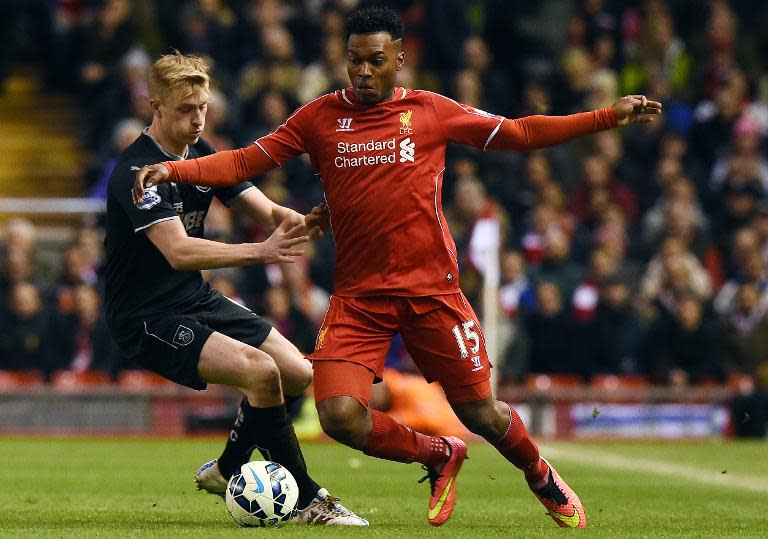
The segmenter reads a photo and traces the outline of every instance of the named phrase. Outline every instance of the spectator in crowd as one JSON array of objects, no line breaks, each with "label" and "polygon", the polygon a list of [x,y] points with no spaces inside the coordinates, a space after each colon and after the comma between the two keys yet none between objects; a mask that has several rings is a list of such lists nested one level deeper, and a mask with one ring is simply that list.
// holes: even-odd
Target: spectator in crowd
[{"label": "spectator in crowd", "polygon": [[78,285],[83,284],[96,285],[98,278],[94,268],[89,265],[88,254],[80,245],[72,243],[63,251],[61,272],[54,283],[53,293],[56,301],[56,308],[64,313],[73,312],[75,305],[75,290]]},{"label": "spectator in crowd", "polygon": [[739,269],[739,274],[725,283],[720,289],[715,298],[714,305],[716,312],[727,319],[738,307],[738,293],[743,283],[754,283],[760,296],[760,303],[768,303],[768,265],[759,251],[748,251],[743,256],[743,262]]},{"label": "spectator in crowd", "polygon": [[761,367],[764,368],[768,361],[766,354],[768,350],[768,296],[762,284],[756,281],[746,281],[737,288],[735,296],[733,309],[727,313],[726,323],[730,331],[730,339],[731,348],[727,365],[727,369],[730,374],[745,374],[756,377]]},{"label": "spectator in crowd", "polygon": [[314,245],[309,245],[305,250],[302,260],[292,265],[281,265],[285,285],[291,295],[292,303],[301,315],[309,320],[315,326],[319,328],[326,313],[330,302],[330,292],[319,285],[311,276],[312,266],[316,261],[318,251]]},{"label": "spectator in crowd", "polygon": [[757,236],[757,249],[763,256],[764,260],[768,261],[768,205],[763,202],[759,207],[753,222],[753,229]]},{"label": "spectator in crowd", "polygon": [[146,126],[144,121],[132,117],[123,119],[116,124],[113,131],[111,139],[111,145],[107,154],[96,161],[90,168],[91,169],[87,174],[95,178],[88,182],[91,186],[88,193],[91,198],[106,200],[108,180],[113,171],[117,156],[136,140]]},{"label": "spectator in crowd", "polygon": [[664,315],[678,313],[678,300],[686,294],[697,297],[702,301],[709,299],[711,295],[711,285],[708,274],[699,261],[691,252],[686,249],[685,245],[679,238],[669,237],[662,244],[658,252],[648,264],[646,271],[641,280],[639,299],[645,313],[649,313],[649,309],[654,312],[654,316],[660,314]]},{"label": "spectator in crowd", "polygon": [[240,74],[240,95],[243,97],[255,95],[264,88],[273,88],[291,95],[301,79],[302,68],[295,58],[294,39],[290,33],[284,26],[272,25],[263,29],[260,35],[263,52],[259,59],[244,66]]},{"label": "spectator in crowd", "polygon": [[[733,233],[727,246],[728,258],[723,262],[725,267],[727,277],[730,279],[738,279],[744,277],[744,269],[749,256],[754,252],[760,252],[760,238],[757,228],[750,226],[745,226],[738,229]],[[720,292],[724,291],[726,287],[722,287]]]},{"label": "spectator in crowd", "polygon": [[573,295],[584,274],[584,268],[579,264],[571,261],[571,239],[564,233],[555,231],[547,233],[543,240],[541,262],[532,271],[534,282],[539,283],[552,283],[557,287],[562,297],[569,298]]},{"label": "spectator in crowd", "polygon": [[113,147],[116,126],[124,119],[134,118],[146,126],[153,115],[149,104],[147,78],[151,62],[148,52],[142,47],[134,47],[125,53],[114,73],[105,84],[105,88],[99,91],[90,104],[89,110],[94,119],[86,136],[86,143],[95,151],[102,155],[108,155]]},{"label": "spectator in crowd", "polygon": [[502,321],[499,326],[499,348],[502,352],[502,359],[496,363],[502,370],[504,379],[513,380],[521,378],[528,370],[528,337],[525,330],[523,318],[525,312],[530,312],[536,307],[536,290],[527,273],[525,258],[521,252],[516,250],[509,250],[502,253],[500,259],[500,274],[501,282],[499,294]]},{"label": "spectator in crowd", "polygon": [[463,70],[459,71],[459,76],[472,76],[481,91],[478,102],[476,106],[485,110],[491,110],[501,113],[506,113],[510,110],[509,99],[509,93],[506,81],[493,67],[493,58],[485,40],[478,36],[471,36],[463,41],[461,57]]},{"label": "spectator in crowd", "polygon": [[632,288],[627,275],[617,271],[601,280],[598,288],[597,305],[593,316],[585,325],[580,327],[577,333],[577,356],[591,375],[602,374],[631,375],[640,373],[642,348],[644,343],[646,325],[634,309],[632,302]]},{"label": "spectator in crowd", "polygon": [[623,92],[634,93],[649,84],[653,76],[657,74],[669,83],[671,90],[677,92],[687,90],[693,71],[693,60],[686,50],[685,43],[675,32],[675,24],[669,9],[661,3],[648,3],[643,26],[645,33],[635,53],[623,66],[622,72]]},{"label": "spectator in crowd", "polygon": [[683,176],[678,176],[667,183],[660,198],[645,214],[642,221],[642,230],[643,242],[649,252],[654,252],[666,235],[673,235],[683,240],[687,247],[694,252],[702,254],[708,243],[708,233],[709,223],[707,218],[697,201],[695,187],[689,179]]},{"label": "spectator in crowd", "polygon": [[736,230],[749,224],[758,214],[761,199],[766,195],[759,179],[750,172],[746,171],[746,176],[734,171],[728,175],[718,194],[718,204],[714,209],[714,214],[713,218],[718,235],[716,239],[723,246]]},{"label": "spectator in crowd", "polygon": [[515,190],[512,204],[514,209],[513,216],[517,223],[521,223],[522,220],[520,214],[525,214],[529,212],[534,205],[540,201],[542,191],[548,186],[553,184],[557,184],[557,180],[555,177],[551,160],[546,152],[539,151],[530,153],[525,161],[523,175],[525,180]]},{"label": "spectator in crowd", "polygon": [[22,248],[12,248],[5,253],[4,267],[0,273],[0,300],[3,304],[7,303],[12,293],[13,288],[18,284],[23,283],[30,283],[35,286],[39,293],[43,294],[47,291],[46,282],[39,273],[35,262],[31,254]]},{"label": "spectator in crowd", "polygon": [[597,311],[601,288],[608,278],[614,275],[619,269],[620,259],[609,250],[605,248],[596,248],[590,254],[587,270],[581,282],[574,291],[571,301],[574,319],[585,324],[592,319]]},{"label": "spectator in crowd", "polygon": [[37,231],[35,225],[27,219],[23,218],[13,218],[7,222],[4,228],[3,247],[3,252],[7,254],[12,251],[16,250],[29,256],[34,255],[37,244]]},{"label": "spectator in crowd", "polygon": [[525,258],[520,251],[511,250],[502,253],[500,262],[501,270],[500,305],[505,315],[510,318],[516,318],[520,311],[532,308],[535,304],[535,292],[533,284],[527,274]]},{"label": "spectator in crowd", "polygon": [[719,150],[728,143],[735,123],[742,111],[744,103],[747,98],[748,85],[744,73],[732,67],[719,76],[723,82],[715,92],[712,100],[701,101],[694,111],[694,123],[691,134],[691,147],[706,170],[711,170],[715,156],[719,154]]},{"label": "spectator in crowd", "polygon": [[119,61],[137,39],[138,35],[137,21],[134,17],[134,6],[127,0],[107,0],[85,33],[88,38],[86,45],[84,62],[80,74],[86,97],[95,97],[106,87],[113,72]]},{"label": "spectator in crowd", "polygon": [[277,88],[265,87],[259,92],[242,98],[242,117],[246,138],[251,139],[262,136],[277,128],[284,118],[283,114],[289,113],[292,101],[291,97]]},{"label": "spectator in crowd", "polygon": [[238,58],[232,54],[235,49],[237,41],[236,31],[238,23],[236,13],[228,7],[225,0],[188,0],[186,5],[181,11],[180,24],[182,35],[181,50],[196,53],[211,58],[215,65],[228,71],[236,69]]},{"label": "spectator in crowd", "polygon": [[302,72],[297,94],[300,101],[306,103],[325,93],[336,89],[345,87],[347,83],[346,64],[346,57],[343,42],[337,35],[324,37],[321,58],[305,67]]},{"label": "spectator in crowd", "polygon": [[526,316],[525,326],[530,341],[528,363],[531,372],[582,374],[584,370],[584,365],[579,363],[573,355],[576,336],[576,329],[573,322],[563,304],[563,295],[556,284],[549,282],[542,282],[536,286],[538,308]]},{"label": "spectator in crowd", "polygon": [[12,218],[4,225],[2,243],[0,247],[0,305],[6,305],[13,285],[23,281],[29,281],[38,286],[40,291],[45,290],[45,283],[39,273],[36,259],[37,249],[37,229],[31,221],[25,218]]},{"label": "spectator in crowd", "polygon": [[482,276],[486,263],[482,256],[483,251],[485,229],[482,225],[483,220],[492,219],[497,221],[501,229],[501,239],[503,243],[508,223],[508,219],[503,209],[496,200],[489,196],[483,184],[475,174],[473,167],[467,167],[466,171],[461,173],[454,190],[453,216],[457,225],[456,243],[461,257],[460,266],[462,273],[462,289],[467,296],[471,298],[476,297],[481,286]]},{"label": "spectator in crowd", "polygon": [[119,355],[111,338],[101,307],[101,298],[99,292],[91,285],[83,283],[73,287],[73,304],[71,312],[58,314],[52,317],[48,338],[56,345],[51,347],[48,366],[49,370],[70,370],[74,372],[101,371],[114,374],[120,366]]},{"label": "spectator in crowd", "polygon": [[[598,214],[594,229],[589,237],[589,248],[597,248],[606,250],[612,259],[616,259],[616,263],[624,266],[626,271],[632,273],[638,273],[634,259],[634,243],[630,227],[623,209],[617,204],[610,203],[604,205]],[[583,241],[583,235],[588,231],[581,231]]]},{"label": "spectator in crowd", "polygon": [[211,93],[211,100],[208,104],[208,109],[206,117],[206,137],[213,148],[217,151],[229,150],[235,147],[235,143],[232,137],[233,131],[229,122],[230,110],[229,100],[225,94],[216,88],[212,88]]},{"label": "spectator in crowd", "polygon": [[604,204],[615,203],[620,205],[629,219],[633,222],[637,217],[638,213],[636,197],[623,183],[612,177],[608,163],[598,154],[593,154],[586,157],[582,162],[583,178],[583,183],[578,186],[572,196],[571,203],[571,210],[582,225],[589,227],[594,224],[594,220]]},{"label": "spectator in crowd", "polygon": [[748,175],[759,181],[764,192],[768,189],[768,161],[760,150],[761,138],[761,130],[757,120],[748,115],[742,115],[733,126],[732,148],[725,154],[720,156],[715,163],[711,172],[710,189],[715,192],[720,191],[727,178],[732,174],[744,176]]},{"label": "spectator in crowd", "polygon": [[55,345],[49,337],[49,318],[43,304],[40,292],[34,284],[24,281],[14,283],[11,287],[7,305],[3,305],[0,311],[0,369],[13,370],[28,370],[49,371],[49,354],[51,347]]},{"label": "spectator in crowd", "polygon": [[314,349],[317,327],[293,306],[289,291],[281,286],[273,286],[266,291],[264,298],[264,316],[274,327],[300,350],[306,353]]},{"label": "spectator in crowd", "polygon": [[539,203],[531,209],[528,215],[528,219],[519,235],[522,251],[528,264],[535,266],[541,263],[544,257],[544,246],[547,237],[551,235],[562,235],[566,234],[566,230],[553,207],[545,203]]},{"label": "spectator in crowd", "polygon": [[758,282],[746,281],[736,291],[735,306],[727,321],[729,332],[729,348],[726,368],[729,375],[740,378],[739,393],[735,398],[732,407],[733,423],[737,436],[765,437],[768,422],[768,395],[765,376],[768,371],[768,360],[765,353],[768,348],[768,301]]},{"label": "spectator in crowd", "polygon": [[104,238],[103,231],[96,227],[85,224],[77,229],[73,242],[81,251],[83,257],[84,273],[92,278],[88,279],[93,284],[92,276],[95,276],[100,282],[100,273],[102,269],[104,254]]},{"label": "spectator in crowd", "polygon": [[723,381],[724,371],[721,359],[725,351],[723,331],[718,322],[708,314],[707,306],[698,295],[684,291],[679,293],[670,316],[661,316],[650,331],[650,344],[646,361],[646,372],[654,382],[681,388],[693,383],[705,381]]}]

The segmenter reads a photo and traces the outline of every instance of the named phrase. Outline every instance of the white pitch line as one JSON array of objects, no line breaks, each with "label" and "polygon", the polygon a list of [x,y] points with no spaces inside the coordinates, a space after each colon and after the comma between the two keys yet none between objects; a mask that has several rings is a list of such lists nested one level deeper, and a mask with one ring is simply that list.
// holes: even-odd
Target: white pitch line
[{"label": "white pitch line", "polygon": [[552,456],[557,459],[582,463],[587,462],[591,465],[610,469],[634,471],[687,480],[706,484],[739,489],[768,494],[768,483],[765,479],[733,473],[722,474],[716,471],[679,464],[668,461],[622,456],[605,451],[585,449],[571,446],[567,448],[552,446],[542,446],[542,455],[546,457]]}]

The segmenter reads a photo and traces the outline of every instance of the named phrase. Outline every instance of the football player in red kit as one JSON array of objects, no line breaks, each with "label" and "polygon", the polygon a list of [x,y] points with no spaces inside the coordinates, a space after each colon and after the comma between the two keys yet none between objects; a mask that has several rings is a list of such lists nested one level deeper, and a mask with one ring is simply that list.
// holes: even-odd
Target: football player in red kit
[{"label": "football player in red kit", "polygon": [[652,121],[661,114],[661,104],[639,96],[624,97],[611,107],[562,117],[534,116],[512,120],[463,105],[436,93],[396,87],[396,73],[404,66],[403,26],[395,12],[380,7],[357,10],[347,21],[348,71],[352,86],[318,98],[295,111],[278,129],[245,148],[191,160],[166,162],[142,168],[137,175],[133,199],[142,201],[145,188],[167,181],[217,187],[233,184],[264,173],[305,152],[323,185],[337,251],[334,294],[312,353],[315,397],[321,423],[327,435],[368,455],[400,462],[422,462],[432,487],[428,510],[428,523],[441,526],[451,515],[455,503],[456,479],[467,452],[464,442],[454,437],[432,437],[412,430],[368,406],[372,383],[381,378],[391,338],[399,332],[425,379],[439,382],[458,417],[472,431],[486,438],[504,457],[523,472],[528,485],[556,523],[564,527],[586,527],[586,517],[580,499],[541,455],[515,410],[491,396],[489,361],[478,319],[459,288],[456,248],[442,211],[441,194],[446,145],[450,142],[486,149],[528,151],[636,121]]}]

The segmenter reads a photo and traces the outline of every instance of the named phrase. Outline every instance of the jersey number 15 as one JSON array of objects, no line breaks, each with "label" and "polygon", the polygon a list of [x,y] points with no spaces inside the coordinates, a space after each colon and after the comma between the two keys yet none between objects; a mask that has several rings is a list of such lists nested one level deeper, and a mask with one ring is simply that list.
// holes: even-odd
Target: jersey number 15
[{"label": "jersey number 15", "polygon": [[[474,355],[478,353],[480,346],[480,339],[478,333],[472,329],[475,325],[475,321],[470,319],[462,323],[460,328],[459,323],[453,326],[452,331],[456,340],[462,359],[466,359],[470,353]],[[470,344],[469,350],[466,345]]]}]

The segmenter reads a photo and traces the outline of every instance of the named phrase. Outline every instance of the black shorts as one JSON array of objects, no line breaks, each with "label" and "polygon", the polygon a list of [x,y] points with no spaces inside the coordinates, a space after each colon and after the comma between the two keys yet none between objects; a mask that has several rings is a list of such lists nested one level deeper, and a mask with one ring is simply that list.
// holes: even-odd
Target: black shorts
[{"label": "black shorts", "polygon": [[214,290],[209,296],[185,312],[167,314],[160,317],[144,320],[139,353],[131,359],[147,369],[153,371],[174,382],[198,390],[206,389],[207,385],[199,376],[198,365],[203,346],[213,332],[218,332],[241,342],[257,348],[265,341],[272,328],[269,323],[245,307]]}]

